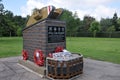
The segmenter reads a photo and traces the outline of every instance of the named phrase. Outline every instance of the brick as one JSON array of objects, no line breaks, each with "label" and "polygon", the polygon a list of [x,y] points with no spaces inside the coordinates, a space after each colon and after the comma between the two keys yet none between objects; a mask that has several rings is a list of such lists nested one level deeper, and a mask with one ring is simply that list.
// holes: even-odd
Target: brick
[{"label": "brick", "polygon": [[53,52],[56,47],[59,46],[64,46],[62,47],[66,48],[66,43],[65,39],[63,42],[58,42],[52,43],[54,42],[50,43],[48,41],[48,26],[62,27],[66,27],[66,23],[64,21],[56,20],[48,20],[46,19],[42,21],[37,23],[36,24],[24,29],[23,32],[23,49],[27,50],[28,52],[28,58],[29,56],[28,60],[33,61],[33,56],[35,48],[36,49],[41,49],[43,51],[44,55],[48,56],[47,55],[47,54]]}]

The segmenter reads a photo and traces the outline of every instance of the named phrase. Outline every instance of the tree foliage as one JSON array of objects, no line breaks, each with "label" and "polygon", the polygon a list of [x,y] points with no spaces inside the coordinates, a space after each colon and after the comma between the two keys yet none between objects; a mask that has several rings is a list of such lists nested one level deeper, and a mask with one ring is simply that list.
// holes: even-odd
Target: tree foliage
[{"label": "tree foliage", "polygon": [[101,31],[104,32],[106,32],[109,27],[112,26],[112,19],[106,18],[107,19],[103,18],[100,20]]},{"label": "tree foliage", "polygon": [[115,27],[115,31],[120,31],[120,19],[117,15],[117,14],[116,12],[113,16],[113,18],[101,18],[101,19],[100,21],[96,21],[94,17],[87,15],[88,16],[84,16],[83,20],[80,20],[77,15],[77,13],[76,11],[74,15],[71,11],[67,10],[64,10],[64,12],[60,19],[66,21],[67,31],[67,35],[71,36],[70,35],[74,36],[76,32],[85,32],[83,33],[89,32],[93,32],[95,37],[96,35],[96,33],[99,32],[108,32],[109,28],[110,30],[112,25],[113,26]]},{"label": "tree foliage", "polygon": [[22,28],[20,26],[17,30],[17,36],[22,36]]},{"label": "tree foliage", "polygon": [[[64,9],[64,11],[60,18],[60,20],[66,21],[66,34],[69,36],[74,36],[78,33],[76,32],[82,32],[86,33],[87,32],[92,32],[96,37],[96,33],[100,31],[101,32],[107,32],[111,33],[115,31],[120,31],[120,19],[117,15],[117,13],[114,13],[114,14],[112,18],[102,18],[99,22],[95,20],[95,18],[91,16],[87,15],[84,16],[83,20],[81,20],[78,16],[77,12],[74,13],[66,9]],[[29,14],[28,16],[24,18],[20,16],[16,15],[14,15],[11,11],[7,10],[4,9],[4,5],[2,4],[2,0],[0,0],[0,36],[21,36],[22,34],[22,29],[25,27],[26,21],[29,17]]]},{"label": "tree foliage", "polygon": [[1,36],[17,36],[17,29],[19,28],[23,28],[25,26],[25,22],[26,18],[22,18],[21,16],[14,16],[12,12],[10,11],[5,11],[3,16],[2,14],[1,26],[0,24],[1,34],[0,32]]},{"label": "tree foliage", "polygon": [[118,20],[118,18],[117,13],[114,13],[114,15],[112,19],[112,23],[115,27],[116,31],[119,31],[119,28],[117,27],[119,27],[117,22]]},{"label": "tree foliage", "polygon": [[106,30],[109,32],[109,36],[111,39],[112,32],[116,31],[115,30],[115,26],[111,25],[113,26],[111,26]]},{"label": "tree foliage", "polygon": [[99,22],[95,21],[93,21],[90,25],[89,31],[90,30],[92,33],[93,31],[93,36],[96,37],[96,32],[99,32],[100,30],[100,26]]},{"label": "tree foliage", "polygon": [[76,34],[72,32],[75,32],[80,23],[80,19],[77,17],[77,13],[73,14],[71,11],[64,9],[64,12],[61,16],[60,20],[62,20],[66,21],[67,33],[67,35],[74,35]]},{"label": "tree foliage", "polygon": [[88,31],[88,28],[89,30],[91,23],[96,19],[92,17],[87,15],[86,17],[85,15],[83,20],[84,26],[84,30],[87,31]]},{"label": "tree foliage", "polygon": [[[21,31],[22,29],[25,25],[25,20],[27,19],[20,16],[14,16],[14,15],[11,11],[7,10],[4,10],[4,8],[1,8],[0,11],[0,36],[17,36],[17,32],[18,28],[20,30],[19,28],[21,28]],[[1,2],[0,5],[4,6]],[[20,32],[22,33],[22,31]]]},{"label": "tree foliage", "polygon": [[118,31],[120,31],[120,17],[117,21],[118,25]]}]

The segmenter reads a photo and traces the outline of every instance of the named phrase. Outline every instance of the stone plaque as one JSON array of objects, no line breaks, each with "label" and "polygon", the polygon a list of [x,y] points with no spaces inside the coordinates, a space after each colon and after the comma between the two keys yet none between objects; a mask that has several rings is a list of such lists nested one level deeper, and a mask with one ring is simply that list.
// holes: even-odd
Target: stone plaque
[{"label": "stone plaque", "polygon": [[64,42],[65,40],[65,27],[55,26],[48,26],[48,43],[53,43],[60,42]]}]

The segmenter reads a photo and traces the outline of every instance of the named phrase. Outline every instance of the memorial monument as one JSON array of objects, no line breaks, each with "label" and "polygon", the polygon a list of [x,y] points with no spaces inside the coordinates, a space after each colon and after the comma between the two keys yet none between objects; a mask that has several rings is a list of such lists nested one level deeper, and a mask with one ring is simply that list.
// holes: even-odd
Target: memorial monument
[{"label": "memorial monument", "polygon": [[20,60],[19,63],[31,69],[36,72],[45,76],[51,79],[69,79],[74,77],[80,74],[82,74],[83,70],[83,56],[81,55],[76,54],[72,54],[68,51],[66,49],[66,32],[65,34],[66,28],[66,22],[64,21],[59,20],[59,18],[63,11],[63,9],[59,8],[57,9],[53,6],[46,6],[48,7],[44,7],[41,9],[34,9],[33,13],[30,17],[27,23],[25,28],[23,30],[23,50],[22,52],[23,60]]}]

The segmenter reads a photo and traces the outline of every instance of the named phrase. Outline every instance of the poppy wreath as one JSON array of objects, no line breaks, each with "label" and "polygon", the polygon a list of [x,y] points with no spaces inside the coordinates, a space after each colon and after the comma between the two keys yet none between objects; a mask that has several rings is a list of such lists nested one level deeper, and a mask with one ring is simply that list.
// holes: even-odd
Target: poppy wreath
[{"label": "poppy wreath", "polygon": [[22,50],[22,52],[23,60],[27,60],[28,58],[28,52],[26,50]]},{"label": "poppy wreath", "polygon": [[63,47],[61,46],[57,46],[55,50],[55,53],[59,52],[63,52]]},{"label": "poppy wreath", "polygon": [[34,60],[35,64],[40,65],[38,66],[43,66],[44,64],[44,58],[42,50],[38,49],[37,48],[34,52]]}]

